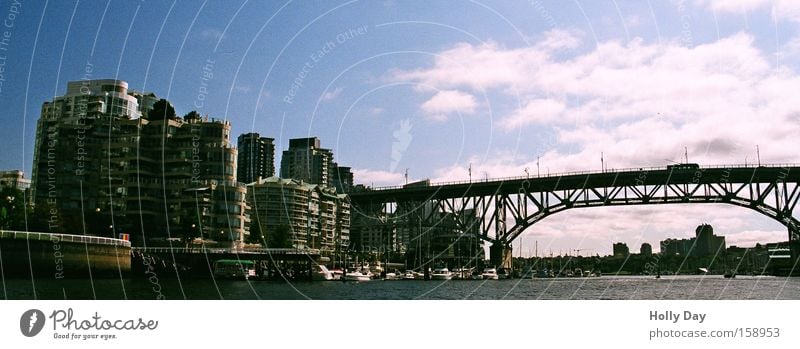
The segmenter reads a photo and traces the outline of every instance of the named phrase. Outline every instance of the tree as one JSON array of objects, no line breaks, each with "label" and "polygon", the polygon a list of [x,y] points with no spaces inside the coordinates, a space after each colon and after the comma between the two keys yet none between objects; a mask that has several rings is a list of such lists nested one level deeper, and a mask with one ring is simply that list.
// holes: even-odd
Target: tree
[{"label": "tree", "polygon": [[191,120],[198,119],[200,118],[200,114],[197,111],[193,110],[191,111],[182,117],[186,120]]},{"label": "tree", "polygon": [[148,113],[148,119],[153,120],[175,119],[176,115],[175,110],[171,103],[165,99],[161,99],[153,105],[153,109]]},{"label": "tree", "polygon": [[0,228],[5,229],[24,231],[25,230],[25,210],[27,209],[24,198],[24,193],[20,190],[8,187],[5,187],[0,194],[1,199],[0,208]]},{"label": "tree", "polygon": [[272,248],[290,248],[294,247],[292,242],[290,238],[290,227],[286,225],[280,225],[268,236],[267,243],[267,247]]},{"label": "tree", "polygon": [[263,234],[261,230],[261,224],[256,219],[251,225],[250,230],[250,234],[249,234],[246,242],[256,244],[260,244],[263,246],[265,242],[263,238]]},{"label": "tree", "polygon": [[45,200],[41,200],[40,202],[37,202],[31,211],[29,208],[28,231],[37,232],[47,232],[54,233],[63,231],[57,226],[51,227],[51,220],[57,223],[61,223],[61,215],[55,206]]}]

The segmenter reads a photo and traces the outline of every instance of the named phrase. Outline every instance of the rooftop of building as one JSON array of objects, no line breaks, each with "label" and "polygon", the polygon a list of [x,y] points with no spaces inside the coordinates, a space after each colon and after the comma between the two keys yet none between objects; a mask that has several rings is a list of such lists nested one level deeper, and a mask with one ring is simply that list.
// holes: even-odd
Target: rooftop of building
[{"label": "rooftop of building", "polygon": [[336,187],[330,187],[304,182],[304,181],[291,178],[281,178],[277,176],[271,176],[273,177],[260,178],[256,181],[245,185],[248,187],[267,186],[296,187],[308,190],[319,190],[321,194],[329,196],[335,196],[340,199],[347,196],[344,194],[336,194]]}]

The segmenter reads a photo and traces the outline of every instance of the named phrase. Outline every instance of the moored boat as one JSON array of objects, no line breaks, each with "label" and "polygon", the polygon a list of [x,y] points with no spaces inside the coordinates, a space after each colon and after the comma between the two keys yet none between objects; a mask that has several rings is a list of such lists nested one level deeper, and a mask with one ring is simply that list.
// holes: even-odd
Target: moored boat
[{"label": "moored boat", "polygon": [[452,273],[445,267],[441,268],[438,268],[433,270],[431,277],[434,280],[449,280],[453,277]]},{"label": "moored boat", "polygon": [[492,267],[489,267],[484,269],[482,274],[481,274],[483,279],[490,280],[498,280],[499,278],[498,274],[496,269]]},{"label": "moored boat", "polygon": [[366,281],[370,281],[372,277],[372,275],[368,273],[363,273],[360,271],[351,271],[353,272],[348,272],[343,276],[345,281],[356,281],[361,282]]},{"label": "moored boat", "polygon": [[255,261],[245,260],[224,259],[215,261],[213,265],[214,276],[219,278],[232,279],[247,280],[248,278],[256,276]]}]

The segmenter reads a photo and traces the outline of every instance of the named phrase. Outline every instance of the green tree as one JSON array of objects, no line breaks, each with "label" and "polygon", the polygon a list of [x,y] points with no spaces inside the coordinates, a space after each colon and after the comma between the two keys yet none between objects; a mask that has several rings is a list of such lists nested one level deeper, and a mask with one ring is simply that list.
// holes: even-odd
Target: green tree
[{"label": "green tree", "polygon": [[186,120],[200,119],[200,115],[197,111],[193,110],[182,117]]},{"label": "green tree", "polygon": [[261,229],[261,224],[257,220],[252,223],[250,229],[250,233],[247,239],[247,243],[256,244],[260,244],[263,246],[265,243]]},{"label": "green tree", "polygon": [[25,197],[23,192],[17,189],[6,187],[0,193],[1,204],[0,202],[0,228],[4,229],[22,231],[26,230],[25,218],[26,214],[26,210],[28,210],[27,214],[30,216],[31,212],[31,208],[25,205]]},{"label": "green tree", "polygon": [[153,109],[148,113],[148,119],[153,120],[175,119],[176,115],[175,110],[171,103],[165,99],[161,99],[153,105]]},{"label": "green tree", "polygon": [[293,246],[292,242],[290,238],[290,227],[286,225],[280,225],[267,237],[267,247],[272,248],[292,248]]}]

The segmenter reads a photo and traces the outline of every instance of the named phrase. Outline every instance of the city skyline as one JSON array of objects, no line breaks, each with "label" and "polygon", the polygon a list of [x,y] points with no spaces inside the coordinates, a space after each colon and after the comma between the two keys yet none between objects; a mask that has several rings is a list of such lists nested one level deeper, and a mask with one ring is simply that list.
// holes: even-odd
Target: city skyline
[{"label": "city skyline", "polygon": [[[67,80],[114,78],[128,81],[132,90],[151,91],[172,101],[181,116],[191,110],[232,121],[232,136],[254,131],[274,139],[277,147],[284,150],[289,139],[318,136],[328,148],[335,149],[338,162],[352,166],[358,184],[402,184],[407,169],[411,181],[427,178],[437,181],[600,169],[602,159],[607,168],[663,166],[684,159],[704,165],[730,163],[796,163],[798,123],[790,89],[797,84],[797,9],[751,2],[734,7],[718,1],[674,2],[658,4],[621,4],[614,14],[608,4],[563,4],[533,1],[486,6],[468,5],[458,18],[448,15],[446,4],[340,3],[317,7],[301,4],[194,4],[173,8],[168,4],[75,4],[27,4],[4,51],[6,65],[0,99],[5,108],[3,137],[15,145],[0,161],[2,170],[21,169],[31,175],[33,134],[40,104],[62,94]],[[523,252],[535,242],[555,249],[582,248],[610,251],[610,240],[651,243],[655,250],[664,236],[691,237],[691,228],[704,221],[714,225],[734,246],[785,240],[785,228],[745,209],[709,204],[701,207],[590,208],[563,213],[541,222],[522,235]],[[36,33],[40,20],[48,22],[48,32]],[[436,35],[421,37],[412,34],[434,30]],[[75,12],[74,21],[60,14]],[[716,24],[704,23],[713,14]]]}]

